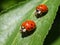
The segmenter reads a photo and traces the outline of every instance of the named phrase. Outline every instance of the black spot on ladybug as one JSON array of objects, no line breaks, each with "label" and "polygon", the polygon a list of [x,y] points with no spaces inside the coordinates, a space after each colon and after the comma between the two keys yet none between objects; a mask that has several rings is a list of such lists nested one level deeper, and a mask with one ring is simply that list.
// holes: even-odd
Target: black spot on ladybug
[{"label": "black spot on ladybug", "polygon": [[31,28],[26,28],[29,29]]},{"label": "black spot on ladybug", "polygon": [[30,25],[33,26],[33,24]]},{"label": "black spot on ladybug", "polygon": [[35,27],[32,23],[31,25],[31,29],[33,29],[33,27]]},{"label": "black spot on ladybug", "polygon": [[33,29],[33,27],[30,28]]}]

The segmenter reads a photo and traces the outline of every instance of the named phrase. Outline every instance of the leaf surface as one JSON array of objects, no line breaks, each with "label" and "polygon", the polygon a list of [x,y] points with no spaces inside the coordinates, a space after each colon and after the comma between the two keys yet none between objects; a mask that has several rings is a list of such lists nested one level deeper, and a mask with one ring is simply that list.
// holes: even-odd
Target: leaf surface
[{"label": "leaf surface", "polygon": [[[44,40],[50,29],[52,25],[52,24],[54,21],[56,14],[56,13],[58,9],[59,4],[59,0],[53,0],[55,1],[51,0],[36,0],[38,1],[34,0],[32,0],[30,1],[25,4],[20,6],[20,5],[14,9],[11,10],[3,14],[1,14],[0,19],[0,44],[3,45],[43,45]],[[22,34],[20,32],[20,27],[22,22],[26,20],[31,20],[35,21],[37,29],[36,27],[36,29],[34,33],[26,37],[22,38]],[[40,18],[36,18],[35,15],[35,9],[37,5],[39,5],[40,4],[46,4],[48,7],[48,13],[44,16]],[[52,2],[54,3],[51,3]]]}]

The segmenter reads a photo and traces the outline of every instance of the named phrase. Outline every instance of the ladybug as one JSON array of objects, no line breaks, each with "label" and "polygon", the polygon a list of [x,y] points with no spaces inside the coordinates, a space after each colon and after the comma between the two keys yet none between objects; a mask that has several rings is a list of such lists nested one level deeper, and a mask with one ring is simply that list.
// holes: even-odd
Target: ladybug
[{"label": "ladybug", "polygon": [[31,20],[26,20],[28,21],[23,22],[21,26],[21,32],[29,32],[35,29],[36,27],[36,26],[35,22]]},{"label": "ladybug", "polygon": [[36,13],[35,11],[36,16],[39,16],[40,14],[40,16],[48,11],[48,7],[44,4],[40,4],[42,5],[38,5],[36,8]]}]

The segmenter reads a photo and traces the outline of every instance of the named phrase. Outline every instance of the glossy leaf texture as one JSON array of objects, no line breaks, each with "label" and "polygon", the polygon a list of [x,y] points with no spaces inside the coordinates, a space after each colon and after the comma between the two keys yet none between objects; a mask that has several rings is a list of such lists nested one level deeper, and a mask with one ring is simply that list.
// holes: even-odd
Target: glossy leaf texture
[{"label": "glossy leaf texture", "polygon": [[[26,4],[21,5],[17,4],[19,5],[15,8],[9,10],[11,11],[4,12],[6,13],[1,14],[0,19],[0,45],[43,45],[44,39],[46,38],[46,34],[47,36],[49,31],[50,30],[55,18],[57,10],[58,10],[58,7],[60,3],[59,0],[36,0],[38,1],[34,0],[31,0],[25,3]],[[20,31],[20,27],[23,21],[25,21],[26,20],[31,20],[35,21],[36,25],[36,29],[34,33],[30,35],[23,38],[22,35],[22,33]],[[40,18],[36,18],[35,13],[35,9],[37,5],[39,5],[40,4],[46,4],[48,6],[48,10],[47,14]],[[53,2],[53,3],[52,4],[52,2]]]}]

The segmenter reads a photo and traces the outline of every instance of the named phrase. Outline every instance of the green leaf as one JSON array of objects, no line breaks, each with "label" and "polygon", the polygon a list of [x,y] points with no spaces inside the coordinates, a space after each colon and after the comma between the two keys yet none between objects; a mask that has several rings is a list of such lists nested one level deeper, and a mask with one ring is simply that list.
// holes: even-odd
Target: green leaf
[{"label": "green leaf", "polygon": [[[43,45],[44,40],[50,29],[55,18],[57,10],[58,10],[58,7],[60,3],[59,0],[53,0],[55,1],[51,0],[36,0],[38,1],[34,0],[32,0],[28,2],[23,5],[20,6],[18,3],[18,7],[15,8],[9,11],[4,13],[5,14],[1,14],[0,19],[0,45]],[[22,35],[20,31],[20,27],[22,22],[26,20],[28,20],[28,19],[32,20],[36,22],[36,27],[37,27],[34,33],[26,37],[22,38]],[[36,18],[35,15],[35,9],[37,5],[39,5],[40,4],[46,4],[48,7],[48,13],[44,16],[40,18]],[[53,3],[52,4],[52,2],[53,2]]]},{"label": "green leaf", "polygon": [[60,45],[60,36],[59,38],[55,40],[52,44],[53,45]]},{"label": "green leaf", "polygon": [[56,16],[56,17],[52,26],[52,27],[49,32],[45,39],[44,44],[45,45],[60,45],[60,20],[59,22],[60,16],[60,6],[59,6]]},{"label": "green leaf", "polygon": [[28,0],[2,0],[4,1],[0,1],[0,11],[1,11],[11,8],[11,7],[16,5],[16,4],[20,2],[20,3],[23,2],[30,1]]},{"label": "green leaf", "polygon": [[8,1],[8,3],[6,3],[7,1],[2,3],[1,5],[2,5],[0,8],[1,9],[2,9],[0,13],[1,14],[7,12],[12,9],[15,8],[20,5],[20,6],[28,2],[30,0],[22,1],[19,3],[20,2],[16,3],[18,0],[16,1],[12,1],[14,0],[10,1],[12,0]]}]

